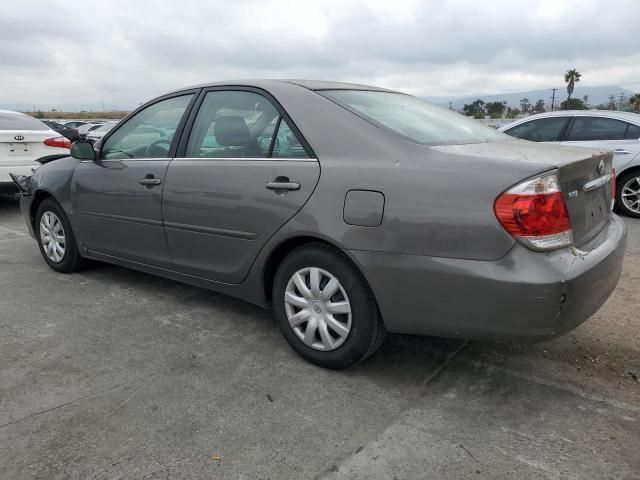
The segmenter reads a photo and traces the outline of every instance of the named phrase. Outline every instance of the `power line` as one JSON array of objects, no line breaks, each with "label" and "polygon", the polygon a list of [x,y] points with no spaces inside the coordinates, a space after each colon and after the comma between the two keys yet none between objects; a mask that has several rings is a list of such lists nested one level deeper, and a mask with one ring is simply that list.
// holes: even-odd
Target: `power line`
[{"label": "power line", "polygon": [[555,101],[555,96],[557,88],[554,88],[550,90],[552,90],[551,105],[551,111],[555,110],[554,109]]}]

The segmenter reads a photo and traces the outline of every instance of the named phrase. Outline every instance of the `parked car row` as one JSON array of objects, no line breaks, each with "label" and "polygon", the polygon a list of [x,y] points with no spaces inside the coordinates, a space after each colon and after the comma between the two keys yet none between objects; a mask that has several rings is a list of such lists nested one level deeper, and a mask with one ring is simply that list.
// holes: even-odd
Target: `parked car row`
[{"label": "parked car row", "polygon": [[68,273],[79,270],[88,259],[113,263],[233,295],[265,307],[270,306],[286,340],[305,359],[327,368],[346,368],[372,355],[384,340],[386,332],[486,339],[511,338],[545,339],[559,335],[587,320],[607,300],[620,278],[626,243],[626,224],[610,210],[615,188],[612,151],[540,144],[518,140],[463,116],[408,95],[379,88],[333,82],[260,80],[202,85],[171,92],[140,107],[94,143],[75,142],[70,156],[41,166],[32,176],[14,179],[22,191],[21,210],[45,262],[56,271]]}]

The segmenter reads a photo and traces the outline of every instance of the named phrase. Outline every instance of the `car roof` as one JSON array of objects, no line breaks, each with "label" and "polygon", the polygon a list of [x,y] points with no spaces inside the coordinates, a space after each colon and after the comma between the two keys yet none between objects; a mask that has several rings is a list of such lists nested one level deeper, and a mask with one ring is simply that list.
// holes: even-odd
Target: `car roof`
[{"label": "car roof", "polygon": [[305,79],[241,79],[235,80],[221,81],[194,85],[178,89],[166,94],[170,94],[197,88],[203,88],[225,86],[242,86],[268,89],[269,86],[277,85],[285,88],[288,86],[292,88],[301,87],[314,91],[339,89],[346,90],[353,90],[376,91],[400,93],[391,90],[378,87],[360,84],[343,82]]},{"label": "car roof", "polygon": [[538,118],[566,116],[591,116],[613,118],[633,122],[640,125],[640,114],[629,112],[606,110],[557,110],[550,112],[546,112],[532,115],[518,120],[519,123]]}]

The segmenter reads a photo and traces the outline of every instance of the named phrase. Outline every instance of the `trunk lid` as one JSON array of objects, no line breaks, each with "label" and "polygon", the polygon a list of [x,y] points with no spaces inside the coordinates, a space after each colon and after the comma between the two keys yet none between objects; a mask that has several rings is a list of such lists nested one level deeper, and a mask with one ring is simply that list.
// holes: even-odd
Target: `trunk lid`
[{"label": "trunk lid", "polygon": [[611,210],[612,196],[612,170],[613,154],[609,152],[599,152],[587,151],[583,158],[566,164],[559,167],[559,177],[563,195],[568,209],[573,231],[574,243],[579,249],[601,231],[608,222]]},{"label": "trunk lid", "polygon": [[0,162],[6,165],[26,165],[30,164],[36,159],[47,154],[47,148],[43,143],[45,139],[61,136],[52,130],[47,129],[45,130],[0,130]]},{"label": "trunk lid", "polygon": [[[475,156],[512,163],[527,164],[531,167],[531,176],[548,171],[558,169],[561,188],[569,213],[575,246],[579,248],[597,235],[607,223],[611,214],[612,189],[611,178],[613,154],[606,151],[576,147],[539,143],[522,140],[509,140],[509,141],[478,144],[453,145],[430,147],[436,150],[452,154]],[[497,196],[503,192],[495,192]]]}]

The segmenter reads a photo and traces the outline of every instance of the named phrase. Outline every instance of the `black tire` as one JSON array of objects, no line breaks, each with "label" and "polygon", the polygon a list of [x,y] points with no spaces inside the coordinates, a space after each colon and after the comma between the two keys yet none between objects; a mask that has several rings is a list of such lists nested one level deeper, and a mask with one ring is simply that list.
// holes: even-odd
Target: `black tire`
[{"label": "black tire", "polygon": [[[312,243],[295,249],[283,260],[279,266],[274,279],[272,297],[274,316],[285,338],[292,348],[301,356],[312,363],[330,369],[342,369],[355,365],[372,355],[381,345],[386,335],[383,323],[374,297],[366,281],[355,265],[344,254],[329,246],[318,243]],[[337,279],[346,293],[351,309],[351,329],[342,344],[333,350],[321,351],[308,346],[294,331],[289,322],[284,301],[287,285],[294,274],[302,269],[316,267],[329,273]]]},{"label": "black tire", "polygon": [[[634,171],[628,172],[622,175],[617,179],[616,186],[616,194],[615,205],[618,212],[628,216],[636,218],[640,218],[640,212],[635,212],[627,207],[622,200],[622,191],[624,187],[627,183],[633,179],[640,179],[640,171]],[[640,189],[640,183],[638,183],[633,185],[635,189]]]},{"label": "black tire", "polygon": [[[40,251],[44,259],[53,270],[63,273],[72,273],[80,270],[86,265],[86,261],[81,256],[75,240],[71,226],[63,210],[57,202],[51,198],[47,198],[41,202],[37,209],[34,224],[34,230]],[[48,212],[52,212],[59,219],[64,231],[65,241],[65,250],[60,261],[53,261],[47,254],[43,245],[40,225],[43,215]]]}]

